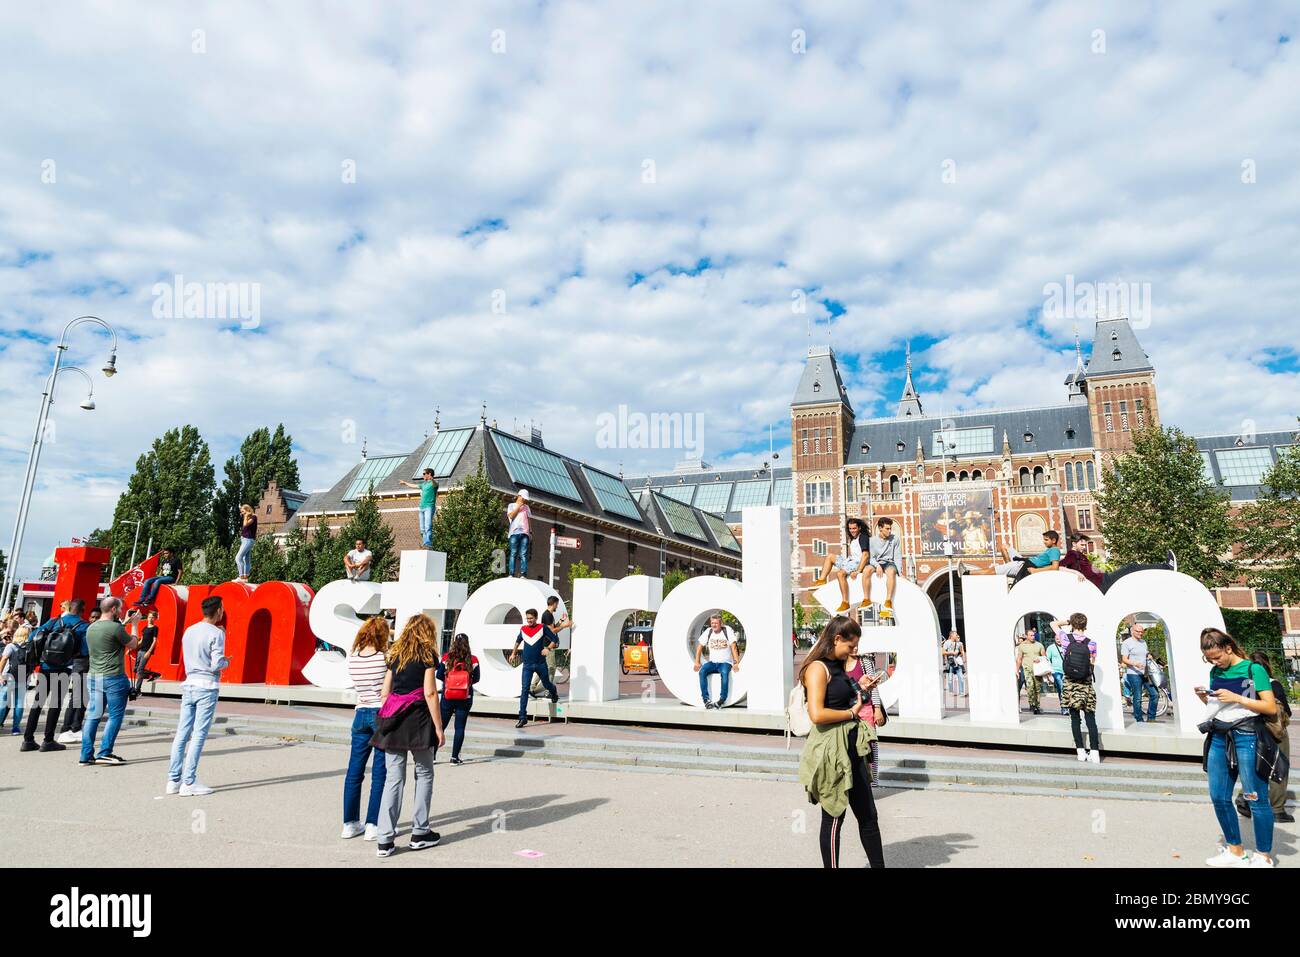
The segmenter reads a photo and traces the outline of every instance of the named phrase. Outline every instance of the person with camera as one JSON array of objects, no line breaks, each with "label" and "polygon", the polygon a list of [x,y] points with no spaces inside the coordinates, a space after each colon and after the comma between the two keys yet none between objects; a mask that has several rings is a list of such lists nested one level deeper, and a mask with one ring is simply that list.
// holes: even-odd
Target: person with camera
[{"label": "person with camera", "polygon": [[846,672],[846,666],[856,654],[862,626],[849,617],[837,616],[831,620],[801,666],[799,680],[803,687],[812,726],[800,760],[799,777],[810,802],[821,807],[820,847],[824,868],[839,868],[841,834],[846,811],[851,808],[858,823],[859,836],[871,867],[885,867],[878,817],[871,788],[871,773],[868,761],[875,732],[860,714],[879,678],[864,675],[855,683]]}]

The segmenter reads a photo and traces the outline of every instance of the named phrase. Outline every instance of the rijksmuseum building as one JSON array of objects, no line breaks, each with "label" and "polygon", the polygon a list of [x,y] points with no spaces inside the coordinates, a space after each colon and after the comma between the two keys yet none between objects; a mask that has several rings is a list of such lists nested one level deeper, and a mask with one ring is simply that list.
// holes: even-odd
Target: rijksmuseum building
[{"label": "rijksmuseum building", "polygon": [[[1153,365],[1126,318],[1097,321],[1089,355],[1076,346],[1076,366],[1063,377],[1059,404],[934,415],[914,385],[909,358],[902,395],[893,416],[858,420],[830,347],[811,348],[792,400],[792,464],[786,467],[719,471],[697,461],[664,475],[620,477],[547,448],[537,430],[521,436],[487,424],[441,429],[407,453],[366,458],[326,491],[309,495],[269,487],[258,508],[263,529],[285,533],[294,526],[339,528],[371,485],[400,547],[418,547],[417,494],[399,483],[433,467],[443,496],[483,462],[486,476],[505,504],[525,486],[533,496],[533,552],[528,577],[550,580],[568,599],[568,566],[577,560],[611,578],[636,570],[738,575],[741,509],[774,503],[791,509],[795,587],[808,586],[826,555],[846,551],[844,517],[893,518],[904,558],[904,574],[932,596],[945,631],[952,619],[949,580],[966,568],[988,567],[1000,548],[1031,556],[1041,551],[1043,530],[1087,535],[1092,551],[1105,555],[1105,541],[1094,499],[1107,459],[1132,449],[1135,430],[1161,424]],[[1234,505],[1251,501],[1281,449],[1298,441],[1292,432],[1197,437],[1207,477],[1230,493]],[[1284,608],[1276,595],[1243,587],[1217,589],[1223,607],[1269,610],[1279,615],[1289,655],[1300,655],[1300,608]],[[549,542],[553,529],[559,539],[577,539],[577,545],[558,549],[552,571]],[[961,628],[961,588],[951,588]]]}]

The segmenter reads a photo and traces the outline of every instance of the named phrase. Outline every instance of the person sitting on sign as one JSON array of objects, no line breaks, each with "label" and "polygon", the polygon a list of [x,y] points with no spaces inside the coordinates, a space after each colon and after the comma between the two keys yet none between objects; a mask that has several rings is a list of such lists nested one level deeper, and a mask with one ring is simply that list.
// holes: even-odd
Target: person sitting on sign
[{"label": "person sitting on sign", "polygon": [[[877,520],[877,533],[870,538],[869,547],[869,561],[875,575],[883,575],[886,582],[886,600],[878,616],[883,620],[890,620],[894,618],[893,601],[900,560],[899,541],[893,534],[893,520],[887,517],[883,517]],[[869,593],[869,587],[864,583],[864,593]]]},{"label": "person sitting on sign", "polygon": [[[842,614],[849,611],[849,579],[856,580],[869,563],[870,553],[870,543],[865,524],[858,518],[849,518],[846,523],[849,550],[847,556],[827,556],[820,574],[810,587],[814,589],[826,585],[833,571],[839,582],[842,597],[842,601],[835,613]],[[858,608],[865,607],[869,590],[868,584],[863,582],[864,597]]]},{"label": "person sitting on sign", "polygon": [[[705,710],[718,709],[725,707],[729,692],[729,681],[732,671],[739,671],[739,651],[735,635],[723,622],[721,614],[716,612],[710,616],[708,626],[701,635],[697,643],[694,666],[699,675],[701,694]],[[710,701],[709,678],[714,672],[721,675],[720,695],[717,702]],[[702,663],[702,654],[707,647],[709,657],[708,663]]]},{"label": "person sitting on sign", "polygon": [[157,594],[162,585],[168,585],[176,583],[179,579],[181,574],[181,564],[170,548],[165,547],[161,551],[157,564],[155,575],[145,580],[142,587],[141,595],[135,604],[136,608],[146,608],[152,605],[156,599]]},{"label": "person sitting on sign", "polygon": [[1030,574],[1058,569],[1062,555],[1059,547],[1060,537],[1059,533],[1053,530],[1047,530],[1042,535],[1045,550],[1038,555],[1031,557],[1025,557],[1018,554],[1009,555],[1004,547],[998,549],[1004,560],[989,569],[971,569],[964,573],[972,575],[1003,575],[1018,581]]}]

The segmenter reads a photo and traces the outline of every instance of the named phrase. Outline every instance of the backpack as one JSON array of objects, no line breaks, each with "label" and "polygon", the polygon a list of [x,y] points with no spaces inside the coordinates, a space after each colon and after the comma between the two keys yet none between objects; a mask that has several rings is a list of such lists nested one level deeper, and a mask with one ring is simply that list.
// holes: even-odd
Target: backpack
[{"label": "backpack", "polygon": [[17,676],[18,670],[26,666],[28,650],[28,646],[24,644],[13,643],[9,652],[8,658],[9,664],[9,674]]},{"label": "backpack", "polygon": [[1087,639],[1071,633],[1069,643],[1064,658],[1063,672],[1066,678],[1074,681],[1092,683],[1092,663]]},{"label": "backpack", "polygon": [[461,700],[467,700],[470,696],[470,691],[472,683],[472,671],[462,663],[458,663],[447,671],[444,681],[444,687],[443,696],[448,700],[456,701]]},{"label": "backpack", "polygon": [[74,660],[80,656],[81,643],[75,631],[76,626],[61,620],[45,640],[40,658],[43,668],[51,670],[62,670],[68,668]]},{"label": "backpack", "polygon": [[789,748],[789,739],[791,735],[798,737],[805,737],[811,732],[813,724],[808,713],[806,695],[802,682],[796,682],[790,693],[785,714],[786,720],[786,747]]}]

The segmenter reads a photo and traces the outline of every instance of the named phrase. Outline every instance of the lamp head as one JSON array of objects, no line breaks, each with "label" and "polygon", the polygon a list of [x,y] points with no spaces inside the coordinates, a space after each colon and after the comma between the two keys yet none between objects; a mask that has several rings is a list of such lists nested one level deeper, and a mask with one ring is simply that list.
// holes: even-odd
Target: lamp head
[{"label": "lamp head", "polygon": [[81,409],[88,411],[94,410],[96,408],[95,403],[92,397],[88,396],[80,405]]},{"label": "lamp head", "polygon": [[115,351],[110,354],[110,356],[102,370],[106,377],[111,377],[116,374],[116,355]]}]

